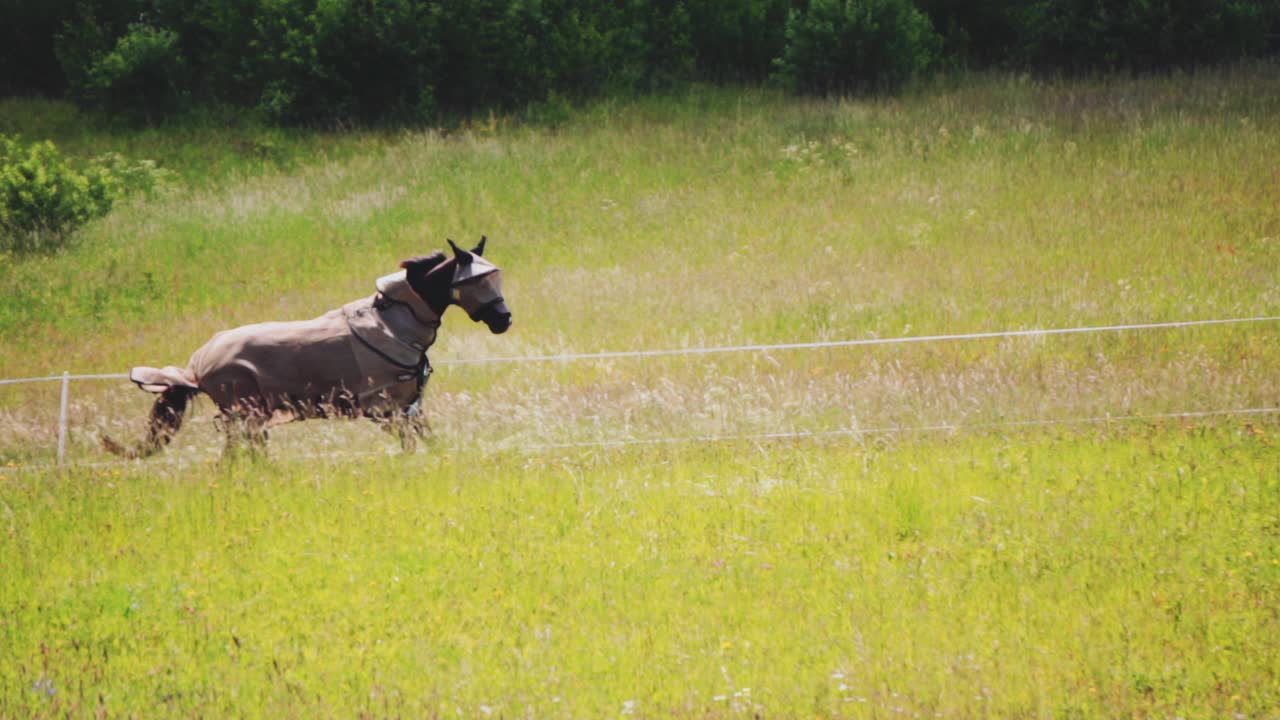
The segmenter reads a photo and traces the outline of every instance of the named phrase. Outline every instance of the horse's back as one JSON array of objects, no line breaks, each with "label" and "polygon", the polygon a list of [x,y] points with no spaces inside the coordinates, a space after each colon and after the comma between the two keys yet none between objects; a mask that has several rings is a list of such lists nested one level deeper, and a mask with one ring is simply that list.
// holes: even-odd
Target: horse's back
[{"label": "horse's back", "polygon": [[219,332],[193,354],[189,366],[202,388],[221,404],[253,394],[269,401],[275,398],[314,398],[342,387],[355,387],[361,379],[350,342],[350,333],[340,312],[332,311],[312,320],[257,323]]}]

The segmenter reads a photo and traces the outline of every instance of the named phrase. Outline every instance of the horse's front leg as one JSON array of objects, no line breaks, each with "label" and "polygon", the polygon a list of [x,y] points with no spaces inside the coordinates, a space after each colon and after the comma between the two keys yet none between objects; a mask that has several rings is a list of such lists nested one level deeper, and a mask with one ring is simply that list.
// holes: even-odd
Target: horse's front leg
[{"label": "horse's front leg", "polygon": [[421,410],[420,395],[413,397],[397,397],[384,390],[374,402],[365,403],[363,413],[386,431],[395,435],[399,441],[403,452],[415,453],[419,440],[426,439],[431,431]]},{"label": "horse's front leg", "polygon": [[418,441],[426,437],[426,431],[425,422],[420,418],[411,416],[400,410],[395,410],[380,414],[367,415],[385,431],[394,435],[398,438],[402,451],[406,453],[412,453],[416,452]]},{"label": "horse's front leg", "polygon": [[402,451],[406,453],[412,453],[416,452],[418,441],[426,437],[426,430],[425,423],[421,418],[410,416],[399,409],[375,413],[366,411],[366,416],[386,432],[395,435],[399,441]]},{"label": "horse's front leg", "polygon": [[395,421],[395,429],[400,440],[402,449],[406,453],[416,452],[418,441],[427,439],[431,429],[422,415],[411,415],[407,413],[400,413]]}]

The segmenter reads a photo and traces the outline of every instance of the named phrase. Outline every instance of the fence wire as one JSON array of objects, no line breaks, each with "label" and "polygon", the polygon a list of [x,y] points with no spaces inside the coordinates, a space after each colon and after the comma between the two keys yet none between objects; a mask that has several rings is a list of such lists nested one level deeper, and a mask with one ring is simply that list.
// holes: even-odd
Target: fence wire
[{"label": "fence wire", "polygon": [[[433,363],[438,366],[454,366],[505,363],[562,362],[736,353],[761,353],[797,350],[861,347],[1010,338],[1028,338],[1097,333],[1109,333],[1272,322],[1280,320],[1280,316],[1255,316],[1251,317],[1000,331],[789,343],[753,344],[689,348],[554,354],[444,360]],[[988,429],[1092,423],[1107,421],[1124,421],[1206,417],[1225,415],[1254,415],[1280,412],[1279,408],[1241,408],[1150,415],[1108,416],[1062,420],[1036,420],[966,425],[950,424],[911,427],[851,428],[829,430],[730,435],[705,435],[536,444],[525,447],[544,449],[609,447],[700,442],[797,439],[806,438]],[[64,374],[0,380],[0,386],[59,381],[63,382],[58,437],[58,464],[64,463],[67,432],[67,401],[70,380],[121,380],[130,377],[123,373]]]},{"label": "fence wire", "polygon": [[[1119,423],[1148,423],[1221,417],[1242,417],[1280,414],[1280,407],[1190,411],[1116,416],[1106,415],[1074,418],[973,423],[947,423],[912,426],[888,426],[807,431],[654,437],[558,443],[492,444],[482,447],[491,454],[516,451],[528,454],[547,451],[587,449],[619,449],[632,447],[741,442],[756,442],[885,436],[1045,427],[1093,425]],[[0,466],[0,473],[40,472],[69,467],[84,469],[132,466],[182,467],[203,464],[199,459],[162,457],[150,459],[116,460],[72,464],[39,463],[13,466]],[[413,457],[412,453],[389,449],[382,451],[348,451],[295,453],[282,456],[282,460],[352,460],[376,457]],[[454,443],[444,446],[436,445],[432,447],[448,452],[475,451],[476,446]]]},{"label": "fence wire", "polygon": [[[465,359],[448,359],[433,361],[433,366],[474,365],[502,363],[560,362],[670,356],[684,356],[752,352],[768,352],[813,349],[880,346],[919,343],[1010,338],[1043,337],[1077,334],[1121,332],[1269,322],[1280,321],[1280,316],[1257,316],[1240,318],[1215,319],[1041,329],[1011,330],[958,334],[940,334],[934,335],[768,344],[748,344],[706,347],[515,356]],[[129,379],[127,373],[55,375],[0,380],[0,385],[72,380]]]}]

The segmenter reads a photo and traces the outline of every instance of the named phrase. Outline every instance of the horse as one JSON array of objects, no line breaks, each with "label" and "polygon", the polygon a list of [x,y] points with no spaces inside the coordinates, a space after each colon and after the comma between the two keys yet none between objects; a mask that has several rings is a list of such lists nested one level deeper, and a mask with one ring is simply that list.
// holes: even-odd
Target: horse
[{"label": "horse", "polygon": [[186,367],[134,367],[128,377],[142,389],[158,395],[150,411],[146,438],[129,448],[103,435],[101,444],[108,452],[130,458],[145,458],[162,450],[180,429],[189,401],[202,392],[211,398],[219,411],[217,422],[226,437],[226,454],[246,445],[255,454],[265,450],[268,429],[289,422],[326,417],[369,418],[398,435],[403,451],[412,452],[426,430],[421,410],[422,392],[432,370],[426,352],[434,342],[443,314],[451,305],[458,305],[476,322],[484,322],[495,335],[509,330],[513,316],[502,295],[501,270],[484,257],[485,237],[469,252],[449,240],[452,258],[440,251],[402,261],[399,271],[376,279],[376,292],[310,320],[252,324],[216,333],[206,344],[195,351]]}]

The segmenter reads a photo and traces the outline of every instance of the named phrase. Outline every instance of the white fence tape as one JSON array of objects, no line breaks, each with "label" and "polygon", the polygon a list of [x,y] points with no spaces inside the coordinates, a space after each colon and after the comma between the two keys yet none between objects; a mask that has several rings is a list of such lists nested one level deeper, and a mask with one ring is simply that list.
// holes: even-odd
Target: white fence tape
[{"label": "white fence tape", "polygon": [[[811,349],[857,347],[968,340],[1056,336],[1060,335],[1152,330],[1280,321],[1280,316],[1258,316],[1254,317],[1042,329],[994,331],[989,332],[811,342],[744,345],[652,350],[497,357],[474,359],[444,360],[434,362],[436,366],[536,362],[559,362],[648,357],[701,355],[746,352],[764,352]],[[61,381],[58,456],[59,465],[65,460],[69,387],[70,380],[128,379],[128,374],[72,374],[65,372],[61,375],[0,380],[0,385]],[[735,439],[801,437],[786,433],[735,437]],[[1273,412],[1273,409],[1250,409],[1245,411],[1220,411],[1226,414]],[[630,442],[669,442],[665,440],[595,443],[598,444],[626,444]],[[835,434],[857,434],[858,430],[830,431]],[[581,445],[565,444],[546,447],[576,447]],[[709,435],[703,441],[721,439]],[[941,429],[953,426],[937,426]]]},{"label": "white fence tape", "polygon": [[1280,316],[1260,316],[1258,317],[1187,321],[1046,329],[1014,330],[974,333],[847,340],[773,344],[759,344],[697,348],[602,352],[596,353],[500,357],[464,360],[438,361],[435,365],[549,361],[571,361],[685,355],[698,355],[741,352],[766,352],[788,350],[852,347],[986,339],[1053,336],[1059,335],[1181,328],[1202,326],[1268,322],[1280,320]]},{"label": "white fence tape", "polygon": [[[513,356],[470,359],[440,360],[432,362],[434,366],[553,361],[562,362],[588,360],[733,353],[872,346],[951,341],[1029,337],[1043,337],[1060,335],[1185,328],[1191,327],[1280,321],[1280,316],[1259,316],[1253,317],[1098,326],[998,331],[962,334],[952,334],[770,344],[760,344],[632,351],[609,351],[593,353],[573,353],[550,355]],[[58,375],[0,380],[1,385],[65,380],[128,379],[127,373],[87,374]]]},{"label": "white fence tape", "polygon": [[111,374],[79,374],[73,375],[65,372],[61,375],[11,379],[0,379],[0,385],[5,385],[68,380],[94,380],[117,379],[128,379],[128,374],[121,373]]}]

